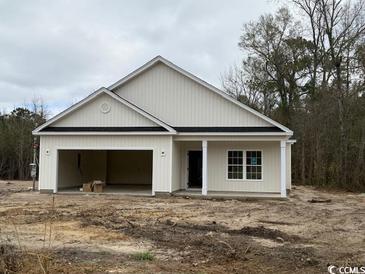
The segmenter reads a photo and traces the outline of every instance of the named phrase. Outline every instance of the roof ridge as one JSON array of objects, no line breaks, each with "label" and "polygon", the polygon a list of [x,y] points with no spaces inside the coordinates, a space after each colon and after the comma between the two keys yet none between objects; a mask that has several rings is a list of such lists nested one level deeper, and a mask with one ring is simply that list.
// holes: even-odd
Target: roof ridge
[{"label": "roof ridge", "polygon": [[291,130],[278,122],[246,105],[233,98],[223,91],[211,84],[180,67],[176,65],[170,61],[159,55],[157,56],[127,75],[108,87],[109,90],[115,93],[113,90],[139,75],[154,65],[158,62],[161,62],[170,68],[178,72],[194,81],[219,95],[231,102],[244,109],[254,115],[255,115],[269,123],[280,128],[289,135],[294,134]]}]

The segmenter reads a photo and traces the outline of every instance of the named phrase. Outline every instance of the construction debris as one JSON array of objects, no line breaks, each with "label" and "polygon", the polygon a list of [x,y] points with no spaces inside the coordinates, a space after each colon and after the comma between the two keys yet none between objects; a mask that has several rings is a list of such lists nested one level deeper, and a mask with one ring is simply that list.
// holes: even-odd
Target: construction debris
[{"label": "construction debris", "polygon": [[330,203],[331,201],[331,199],[315,198],[310,199],[312,200],[308,200],[308,202],[313,203]]}]

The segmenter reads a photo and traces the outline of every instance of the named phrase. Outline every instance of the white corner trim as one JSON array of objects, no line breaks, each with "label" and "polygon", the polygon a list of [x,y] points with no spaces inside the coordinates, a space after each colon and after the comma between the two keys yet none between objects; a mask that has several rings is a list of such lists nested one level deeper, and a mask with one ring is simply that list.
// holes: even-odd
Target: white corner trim
[{"label": "white corner trim", "polygon": [[177,153],[173,150],[173,138],[171,138],[170,141],[170,150],[169,155],[170,159],[169,164],[169,174],[170,172],[169,176],[170,180],[169,189],[169,193],[172,193],[172,187],[174,178],[173,177],[173,152]]},{"label": "white corner trim", "polygon": [[207,195],[208,187],[208,162],[207,164],[208,158],[207,150],[208,148],[208,144],[207,140],[203,140],[202,143],[202,195]]},{"label": "white corner trim", "polygon": [[[39,132],[43,129],[58,120],[70,113],[74,111],[101,94],[105,93],[106,94],[135,111],[146,118],[161,126],[167,130],[171,135],[171,133],[175,134],[177,132],[173,128],[146,112],[119,96],[107,89],[102,87],[85,98],[52,118],[45,123],[33,130],[33,135],[46,135],[46,134]],[[64,135],[58,133],[52,133],[52,135]]]},{"label": "white corner trim", "polygon": [[287,140],[286,143],[291,145],[296,143],[298,141],[294,139],[289,139],[291,140]]},{"label": "white corner trim", "polygon": [[172,69],[177,71],[192,80],[214,92],[233,103],[251,113],[257,116],[271,124],[281,129],[290,135],[292,135],[293,131],[281,124],[253,109],[233,98],[226,93],[219,89],[196,76],[189,72],[183,69],[171,62],[161,56],[156,56],[156,57],[126,76],[115,83],[108,87],[109,90],[113,90],[124,84],[128,81],[137,76],[157,63],[161,62]]},{"label": "white corner trim", "polygon": [[286,142],[287,141],[283,140],[281,141],[280,142],[280,193],[282,198],[284,198],[287,196],[286,191]]}]

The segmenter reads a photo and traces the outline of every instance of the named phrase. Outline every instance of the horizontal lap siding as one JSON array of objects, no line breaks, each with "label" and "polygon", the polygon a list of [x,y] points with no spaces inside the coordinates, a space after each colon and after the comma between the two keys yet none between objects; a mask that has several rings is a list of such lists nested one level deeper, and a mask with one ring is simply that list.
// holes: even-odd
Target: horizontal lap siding
[{"label": "horizontal lap siding", "polygon": [[255,115],[245,110],[205,87],[161,63],[155,65],[140,75],[115,90],[116,93],[137,105],[170,125],[178,127],[189,126],[272,126],[272,125]]},{"label": "horizontal lap siding", "polygon": [[[57,171],[57,149],[111,149],[117,150],[138,148],[153,149],[153,173],[154,191],[158,191],[165,192],[170,190],[171,168],[171,136],[41,136],[40,141],[40,172],[39,176],[40,186],[41,189],[55,189],[56,185]],[[162,151],[165,151],[165,157],[161,156]],[[47,148],[49,151],[49,155],[46,155]]]},{"label": "horizontal lap siding", "polygon": [[[280,192],[280,142],[208,142],[208,191],[236,191],[259,192]],[[244,180],[240,181],[233,181],[227,180],[227,150],[232,149],[248,150],[253,149],[262,150],[263,156],[263,181],[257,182]]]}]

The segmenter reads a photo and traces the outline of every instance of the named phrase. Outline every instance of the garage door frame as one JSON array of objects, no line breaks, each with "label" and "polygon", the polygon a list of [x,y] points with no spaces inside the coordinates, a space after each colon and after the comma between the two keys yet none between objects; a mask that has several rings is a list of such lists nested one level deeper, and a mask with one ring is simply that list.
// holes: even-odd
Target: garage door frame
[{"label": "garage door frame", "polygon": [[138,150],[136,151],[145,150],[152,151],[152,191],[151,195],[155,197],[155,184],[154,171],[156,167],[155,155],[155,148],[151,147],[99,147],[101,146],[96,147],[92,147],[88,146],[89,147],[56,147],[56,168],[55,177],[56,175],[55,182],[56,182],[55,189],[56,194],[58,191],[58,184],[59,184],[58,180],[59,176],[58,177],[59,171],[59,151],[62,150],[74,150],[72,151],[81,150],[99,150],[103,151],[103,150],[107,151],[108,150],[117,151]]}]

